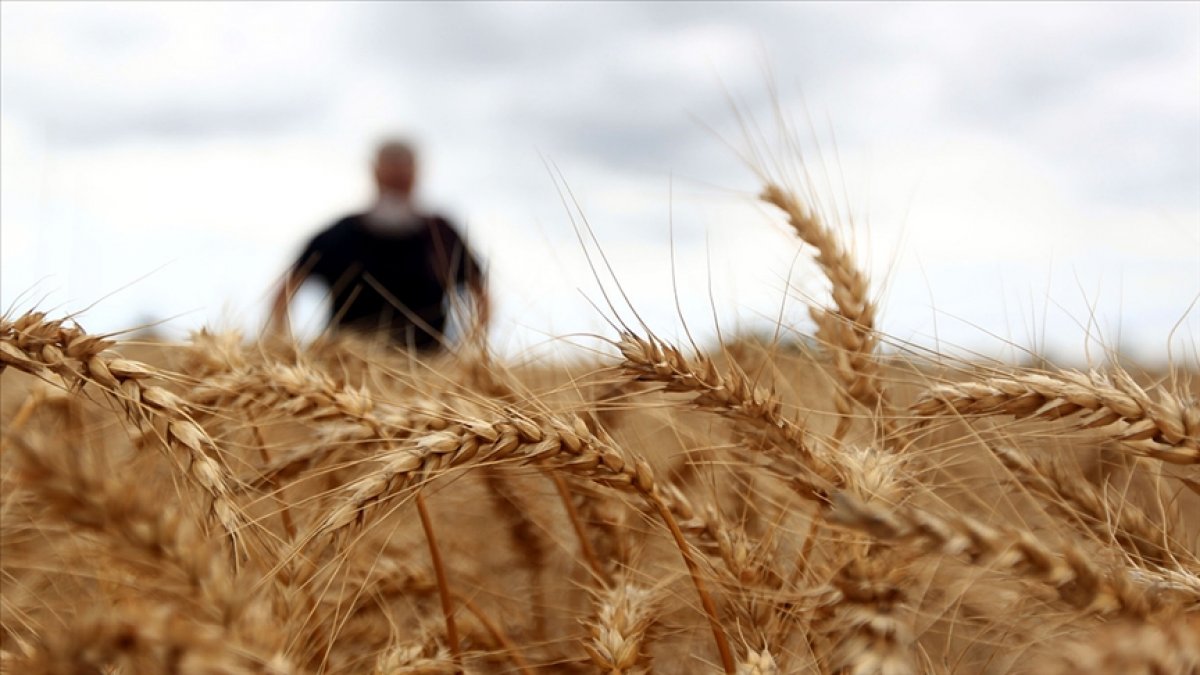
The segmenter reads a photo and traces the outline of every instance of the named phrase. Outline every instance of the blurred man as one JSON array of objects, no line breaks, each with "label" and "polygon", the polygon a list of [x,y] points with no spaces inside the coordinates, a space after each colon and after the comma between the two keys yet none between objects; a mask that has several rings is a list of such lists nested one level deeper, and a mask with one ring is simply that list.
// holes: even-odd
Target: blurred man
[{"label": "blurred man", "polygon": [[329,288],[333,299],[330,328],[387,336],[397,345],[420,351],[435,350],[443,345],[449,304],[462,298],[456,291],[464,287],[471,291],[478,327],[487,327],[488,303],[482,270],[456,230],[442,217],[421,212],[413,204],[412,197],[416,174],[416,159],[412,148],[404,142],[388,141],[380,145],[374,157],[373,172],[379,195],[369,211],[343,218],[315,236],[289,270],[272,308],[271,324],[277,329],[287,330],[289,304],[297,288],[308,278],[317,278]]}]

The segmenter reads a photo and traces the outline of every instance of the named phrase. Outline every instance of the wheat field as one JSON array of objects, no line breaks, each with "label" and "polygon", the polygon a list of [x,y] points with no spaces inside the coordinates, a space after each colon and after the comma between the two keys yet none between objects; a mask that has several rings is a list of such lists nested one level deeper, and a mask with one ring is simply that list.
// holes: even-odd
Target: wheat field
[{"label": "wheat field", "polygon": [[810,307],[817,333],[790,342],[735,339],[703,350],[626,326],[609,334],[606,353],[558,367],[503,363],[472,340],[447,353],[421,360],[354,336],[328,336],[309,344],[202,331],[183,343],[149,343],[88,334],[71,318],[29,312],[0,320],[3,443],[0,458],[0,669],[7,673],[646,673],[1198,673],[1200,666],[1200,411],[1194,374],[1180,367],[1146,374],[1114,358],[1089,371],[976,362],[882,349],[870,280],[844,240],[793,192],[769,183],[762,194],[828,281],[829,298]]}]

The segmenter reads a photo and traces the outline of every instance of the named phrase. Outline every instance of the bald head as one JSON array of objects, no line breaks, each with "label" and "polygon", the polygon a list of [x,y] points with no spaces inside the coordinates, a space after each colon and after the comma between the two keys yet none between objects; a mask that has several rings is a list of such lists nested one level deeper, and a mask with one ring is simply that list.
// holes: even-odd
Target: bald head
[{"label": "bald head", "polygon": [[380,144],[375,154],[373,169],[376,184],[381,194],[391,194],[407,198],[411,195],[416,178],[416,159],[411,144],[396,140],[389,140]]}]

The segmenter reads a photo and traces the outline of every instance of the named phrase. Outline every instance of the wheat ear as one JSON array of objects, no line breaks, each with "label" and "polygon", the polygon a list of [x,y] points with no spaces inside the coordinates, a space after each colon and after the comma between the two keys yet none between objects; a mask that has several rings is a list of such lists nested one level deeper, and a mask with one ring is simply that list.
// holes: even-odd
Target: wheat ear
[{"label": "wheat ear", "polygon": [[699,355],[692,359],[686,358],[680,350],[655,338],[643,338],[631,333],[623,333],[617,345],[624,359],[621,367],[636,380],[663,383],[667,392],[688,393],[691,406],[724,416],[749,429],[764,434],[771,447],[797,458],[814,480],[820,483],[838,485],[843,480],[836,467],[813,445],[802,423],[784,415],[782,403],[774,393],[754,386],[743,372],[733,367],[722,374],[710,358]]},{"label": "wheat ear", "polygon": [[1090,561],[1088,555],[1065,543],[1058,550],[1040,541],[1030,531],[992,527],[964,514],[948,514],[944,517],[909,505],[869,504],[843,490],[832,495],[833,506],[828,513],[829,521],[861,530],[880,541],[912,542],[923,551],[963,557],[974,564],[987,564],[1048,585],[1056,590],[1062,600],[1076,609],[1103,614],[1147,615],[1157,606],[1180,601],[1196,604],[1198,600],[1192,589],[1174,587],[1136,588],[1132,579],[1107,573]]},{"label": "wheat ear", "polygon": [[767,184],[761,195],[762,200],[777,207],[787,215],[789,224],[800,240],[816,249],[815,260],[830,281],[834,308],[826,309],[813,307],[810,311],[817,326],[817,335],[833,359],[834,371],[841,385],[835,404],[842,417],[834,438],[842,439],[848,429],[852,410],[851,402],[856,401],[872,413],[883,412],[878,418],[889,431],[892,417],[887,395],[880,385],[876,350],[879,338],[875,328],[877,306],[869,296],[869,281],[867,276],[855,263],[854,257],[814,210],[801,203],[793,194],[774,184]]},{"label": "wheat ear", "polygon": [[989,444],[989,448],[1016,477],[1035,494],[1045,498],[1049,505],[1058,508],[1070,519],[1082,522],[1087,531],[1105,542],[1114,541],[1133,556],[1163,568],[1177,568],[1184,563],[1191,566],[1194,573],[1197,561],[1194,553],[1177,544],[1164,526],[1155,522],[1136,504],[1128,500],[1116,503],[1081,476],[1074,474],[1067,474],[1055,463],[1036,459],[1014,448]]},{"label": "wheat ear", "polygon": [[568,423],[553,418],[539,422],[511,410],[506,417],[492,422],[473,420],[452,423],[447,429],[426,435],[379,458],[381,468],[346,485],[340,492],[344,493],[313,531],[312,537],[336,534],[345,530],[361,516],[369,505],[393,498],[407,488],[450,469],[506,461],[536,462],[550,468],[587,477],[599,484],[640,495],[654,508],[667,526],[685,563],[709,621],[726,672],[733,672],[734,665],[726,637],[716,615],[716,610],[677,522],[661,495],[653,470],[643,459],[626,459],[611,438],[593,434],[579,417]]},{"label": "wheat ear", "polygon": [[919,418],[917,425],[926,424],[938,415],[947,414],[969,416],[1007,415],[1019,418],[1057,419],[1070,417],[1075,428],[1101,430],[1133,453],[1176,464],[1200,463],[1200,404],[1160,389],[1157,402],[1119,368],[1111,378],[1096,372],[1087,374],[1065,370],[1052,373],[1021,373],[971,382],[939,384],[926,392],[909,411]]},{"label": "wheat ear", "polygon": [[657,603],[653,592],[622,579],[595,593],[596,616],[586,624],[589,636],[582,644],[595,666],[611,675],[636,672],[647,672],[650,664],[649,657],[645,651],[648,632],[656,619]]},{"label": "wheat ear", "polygon": [[161,376],[162,372],[138,362],[120,358],[104,353],[113,342],[86,333],[76,326],[67,326],[61,321],[47,321],[42,313],[31,313],[14,321],[0,320],[0,369],[10,366],[37,376],[49,371],[62,376],[70,385],[80,386],[89,381],[102,386],[123,408],[131,418],[140,422],[147,417],[157,417],[166,421],[166,432],[162,439],[169,458],[178,463],[178,454],[186,455],[185,474],[210,496],[210,512],[236,543],[247,524],[232,497],[234,481],[225,468],[209,455],[217,449],[211,438],[194,422],[184,401],[163,387],[151,384],[147,380]]},{"label": "wheat ear", "polygon": [[1200,672],[1200,616],[1186,615],[1169,620],[1152,623],[1132,622],[1117,622],[1098,627],[1088,637],[1075,642],[1037,665],[1032,671],[1036,675],[1091,675],[1095,674],[1116,675],[1144,674],[1151,675],[1165,674],[1193,675]]}]

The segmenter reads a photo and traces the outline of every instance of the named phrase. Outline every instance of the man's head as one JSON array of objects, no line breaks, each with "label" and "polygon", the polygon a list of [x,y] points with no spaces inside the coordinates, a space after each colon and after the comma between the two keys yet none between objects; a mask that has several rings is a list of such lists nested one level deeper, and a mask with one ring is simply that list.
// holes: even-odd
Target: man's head
[{"label": "man's head", "polygon": [[380,144],[376,152],[373,168],[376,184],[381,194],[389,194],[407,198],[411,195],[416,177],[415,153],[410,145],[402,141],[389,140]]}]

